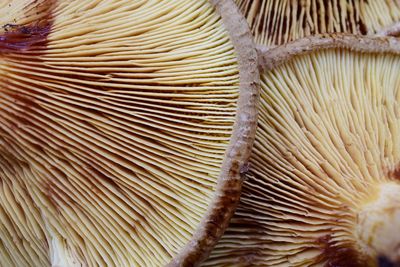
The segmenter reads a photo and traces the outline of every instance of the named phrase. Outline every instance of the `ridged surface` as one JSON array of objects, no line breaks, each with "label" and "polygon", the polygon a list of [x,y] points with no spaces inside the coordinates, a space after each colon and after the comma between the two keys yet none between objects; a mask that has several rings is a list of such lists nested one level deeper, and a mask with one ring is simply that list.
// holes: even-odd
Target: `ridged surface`
[{"label": "ridged surface", "polygon": [[400,20],[400,2],[395,0],[374,0],[370,1],[364,0],[306,0],[302,1],[288,0],[236,0],[236,2],[245,16],[255,37],[257,43],[272,47],[273,46],[283,44],[294,40],[300,38],[315,34],[341,32],[357,34],[372,34]]},{"label": "ridged surface", "polygon": [[[304,55],[294,56],[282,65],[262,74],[260,113],[255,145],[251,159],[250,171],[244,184],[240,203],[229,227],[204,266],[374,266],[376,258],[373,253],[367,254],[357,235],[358,215],[366,204],[376,199],[380,189],[380,184],[393,183],[399,184],[400,136],[400,79],[398,73],[400,66],[400,57],[389,52],[383,54],[360,52],[332,48],[322,51],[311,51]],[[378,42],[370,42],[371,50],[379,51]],[[357,49],[357,42],[355,37],[353,49]],[[381,40],[389,44],[389,40]]]},{"label": "ridged surface", "polygon": [[[3,37],[0,41],[0,266],[49,266],[51,262],[65,266],[163,266],[191,239],[213,196],[235,120],[239,90],[239,78],[237,62],[233,47],[218,15],[207,1],[179,1],[71,0],[54,2],[52,8],[46,7],[50,1],[25,1],[23,5],[10,1],[0,8],[2,13],[12,10],[15,17],[12,24],[26,23],[27,28],[12,26],[3,29]],[[21,5],[25,11],[20,15]]]},{"label": "ridged surface", "polygon": [[235,4],[232,0],[214,0],[210,1],[220,15],[224,26],[234,47],[238,62],[239,74],[239,98],[237,104],[237,110],[231,138],[225,156],[214,197],[208,209],[199,226],[196,230],[192,239],[169,264],[168,267],[177,266],[182,267],[186,266],[191,267],[196,266],[206,259],[227,227],[230,219],[233,215],[240,198],[241,190],[245,173],[248,167],[248,163],[254,141],[257,122],[257,106],[259,98],[259,92],[260,86],[259,82],[260,74],[259,76],[258,54],[249,28],[247,23]]}]

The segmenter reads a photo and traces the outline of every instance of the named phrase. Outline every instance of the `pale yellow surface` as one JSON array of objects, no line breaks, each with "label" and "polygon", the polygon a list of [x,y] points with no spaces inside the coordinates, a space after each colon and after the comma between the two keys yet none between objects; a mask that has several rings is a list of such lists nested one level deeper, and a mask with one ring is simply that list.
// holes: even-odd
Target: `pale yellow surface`
[{"label": "pale yellow surface", "polygon": [[[207,0],[83,0],[57,1],[52,13],[53,23],[46,47],[34,47],[34,52],[0,52],[0,266],[39,267],[54,265],[63,266],[164,266],[188,242],[205,212],[212,197],[233,126],[238,95],[238,68],[233,48],[218,16]],[[11,0],[12,8],[0,5],[0,12],[21,8],[20,2]]]},{"label": "pale yellow surface", "polygon": [[[398,73],[400,66],[400,57],[393,55],[370,54],[331,49],[293,58],[290,62],[262,75],[262,85],[259,121],[250,172],[244,186],[241,201],[230,226],[204,266],[324,266],[328,263],[335,265],[335,260],[339,259],[354,266],[366,266],[366,262],[374,264],[375,256],[385,247],[378,247],[385,235],[374,235],[375,253],[369,253],[358,240],[357,232],[360,225],[358,218],[365,210],[366,205],[378,199],[383,184],[395,183],[390,203],[397,208],[400,191],[398,172],[400,157],[400,77]],[[392,220],[395,224],[389,229],[399,229],[397,217]],[[399,243],[399,235],[394,235],[393,245]],[[358,264],[354,254],[361,260]],[[370,229],[364,229],[368,235]]]}]

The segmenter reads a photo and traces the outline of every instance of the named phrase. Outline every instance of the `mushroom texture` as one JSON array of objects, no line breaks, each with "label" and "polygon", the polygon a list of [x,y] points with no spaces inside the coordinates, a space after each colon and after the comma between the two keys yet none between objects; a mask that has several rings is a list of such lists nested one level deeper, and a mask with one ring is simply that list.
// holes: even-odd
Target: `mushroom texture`
[{"label": "mushroom texture", "polygon": [[395,38],[373,39],[348,35],[335,35],[305,38],[270,50],[264,54],[261,61],[266,69],[261,76],[261,98],[258,127],[249,172],[242,191],[241,201],[229,227],[204,266],[376,266],[381,258],[394,263],[400,261],[400,177],[399,173],[400,153],[400,77],[398,73],[400,66],[400,42]]},{"label": "mushroom texture", "polygon": [[391,25],[386,27],[385,27],[378,31],[376,35],[379,36],[392,36],[399,37],[400,35],[400,22],[396,22]]},{"label": "mushroom texture", "polygon": [[240,171],[246,163],[254,134],[258,76],[256,52],[245,20],[231,1],[173,0],[9,0],[0,2],[1,23],[0,34],[0,266],[8,267],[41,266],[158,266],[169,265],[192,266],[206,255],[223,231],[239,198],[241,184]]},{"label": "mushroom texture", "polygon": [[342,32],[357,34],[374,34],[400,20],[400,2],[396,0],[376,0],[372,1],[362,0],[330,0],[326,1],[318,0],[305,0],[301,1],[287,0],[236,0],[236,2],[247,19],[258,44],[266,45],[270,47],[282,44],[304,37],[315,34]]}]

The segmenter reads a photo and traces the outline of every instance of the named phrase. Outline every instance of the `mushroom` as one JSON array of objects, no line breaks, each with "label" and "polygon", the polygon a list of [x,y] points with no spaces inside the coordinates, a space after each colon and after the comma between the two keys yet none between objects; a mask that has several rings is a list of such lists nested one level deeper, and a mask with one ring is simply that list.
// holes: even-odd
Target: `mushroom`
[{"label": "mushroom", "polygon": [[400,20],[400,2],[396,1],[376,0],[372,1],[360,0],[330,0],[326,1],[318,0],[305,0],[301,1],[281,0],[236,0],[236,2],[247,19],[253,33],[258,44],[266,45],[270,47],[282,44],[304,37],[315,34],[342,32],[357,34],[372,34]]},{"label": "mushroom", "polygon": [[392,24],[386,27],[385,27],[378,31],[376,35],[379,36],[392,36],[399,37],[400,33],[400,22],[396,22]]},{"label": "mushroom", "polygon": [[2,26],[0,32],[0,266],[69,266],[164,266],[192,266],[206,256],[225,228],[239,198],[242,183],[241,170],[245,169],[254,136],[258,79],[257,56],[249,29],[233,2],[226,0],[215,1],[197,0],[84,0],[57,1],[39,0],[5,1],[0,4]]},{"label": "mushroom", "polygon": [[262,55],[261,96],[258,126],[248,174],[244,185],[240,203],[229,227],[203,266],[376,266],[380,262],[400,263],[400,151],[400,40],[391,37],[377,38],[336,34],[305,38],[271,49]]}]

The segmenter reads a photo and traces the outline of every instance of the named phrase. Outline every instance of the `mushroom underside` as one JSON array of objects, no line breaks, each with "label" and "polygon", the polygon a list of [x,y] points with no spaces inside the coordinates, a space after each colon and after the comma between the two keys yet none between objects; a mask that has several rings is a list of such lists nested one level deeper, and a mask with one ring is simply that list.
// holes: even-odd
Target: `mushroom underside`
[{"label": "mushroom underside", "polygon": [[316,34],[331,33],[339,32],[357,34],[367,34],[382,33],[382,31],[394,23],[400,21],[400,3],[396,1],[375,0],[375,1],[356,0],[352,1],[348,0],[331,0],[327,1],[313,0],[300,1],[282,0],[277,1],[255,0],[236,0],[237,4],[246,18],[255,37],[256,43],[271,47],[284,44],[297,39]]},{"label": "mushroom underside", "polygon": [[0,38],[0,266],[162,266],[168,263],[191,239],[215,195],[238,111],[239,87],[239,70],[235,50],[219,16],[207,0],[151,1],[98,0],[74,1],[7,1],[6,5],[0,4],[0,12],[10,11],[15,25],[3,27]]},{"label": "mushroom underside", "polygon": [[240,204],[227,230],[204,266],[375,266],[382,257],[394,262],[400,261],[400,237],[395,234],[400,225],[400,177],[399,172],[400,150],[400,78],[398,74],[400,59],[395,53],[373,53],[352,51],[348,49],[330,48],[292,57],[281,65],[263,73],[261,79],[261,99],[256,139],[251,159],[251,167],[243,188]]}]

